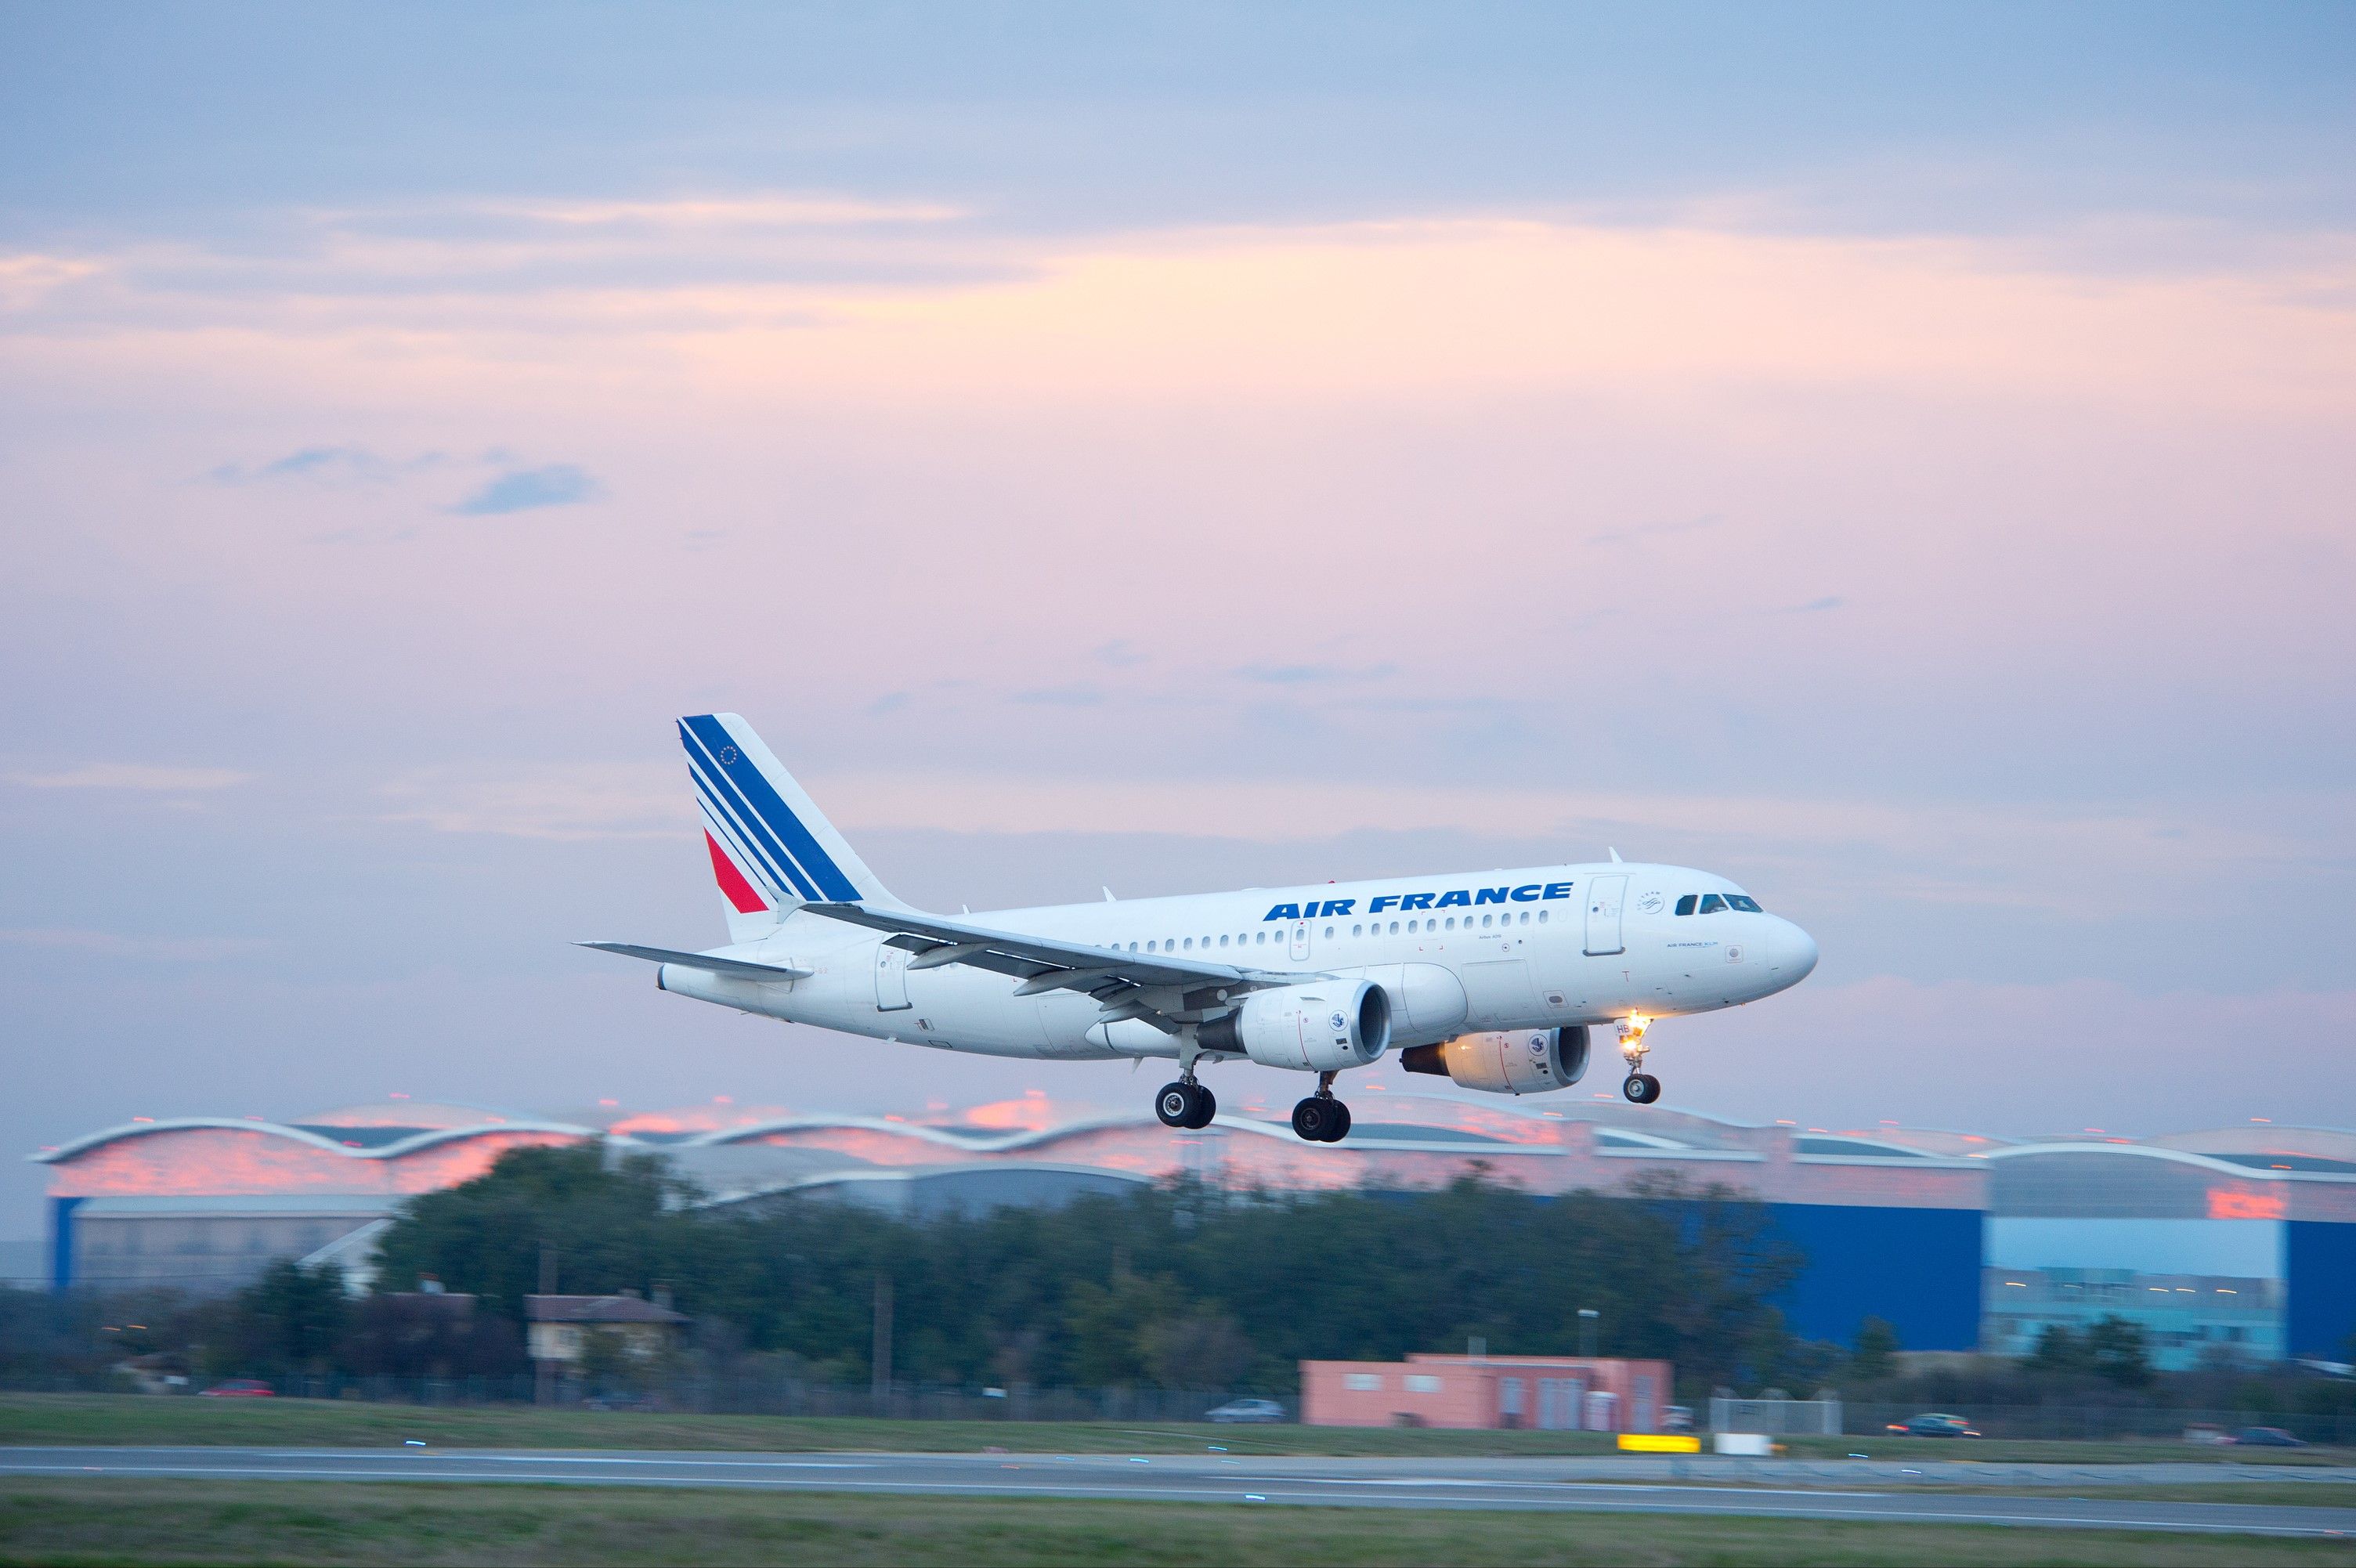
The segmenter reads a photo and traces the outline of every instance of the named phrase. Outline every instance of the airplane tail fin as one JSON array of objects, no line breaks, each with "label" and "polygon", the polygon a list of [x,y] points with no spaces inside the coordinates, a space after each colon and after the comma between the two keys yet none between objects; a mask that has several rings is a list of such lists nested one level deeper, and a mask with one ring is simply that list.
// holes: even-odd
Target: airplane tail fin
[{"label": "airplane tail fin", "polygon": [[713,870],[726,908],[732,942],[756,940],[801,903],[863,901],[898,904],[741,715],[722,714],[690,716],[679,720]]}]

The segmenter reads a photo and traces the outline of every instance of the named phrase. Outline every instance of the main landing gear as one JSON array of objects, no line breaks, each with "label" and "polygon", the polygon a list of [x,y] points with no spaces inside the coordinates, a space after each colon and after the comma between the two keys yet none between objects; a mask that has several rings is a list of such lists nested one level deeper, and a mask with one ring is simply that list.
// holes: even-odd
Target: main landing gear
[{"label": "main landing gear", "polygon": [[1216,1101],[1213,1092],[1188,1074],[1180,1080],[1165,1085],[1158,1093],[1155,1108],[1158,1117],[1168,1127],[1188,1130],[1200,1130],[1207,1126],[1216,1113]]},{"label": "main landing gear", "polygon": [[1649,1022],[1641,1015],[1633,1015],[1618,1023],[1620,1047],[1630,1070],[1623,1083],[1623,1095],[1633,1104],[1652,1104],[1659,1099],[1663,1089],[1658,1079],[1641,1070],[1644,1057],[1649,1048],[1643,1041]]},{"label": "main landing gear", "polygon": [[1348,1107],[1333,1095],[1332,1087],[1335,1072],[1321,1072],[1317,1092],[1299,1101],[1292,1113],[1292,1126],[1298,1136],[1308,1142],[1339,1143],[1348,1134],[1353,1122]]}]

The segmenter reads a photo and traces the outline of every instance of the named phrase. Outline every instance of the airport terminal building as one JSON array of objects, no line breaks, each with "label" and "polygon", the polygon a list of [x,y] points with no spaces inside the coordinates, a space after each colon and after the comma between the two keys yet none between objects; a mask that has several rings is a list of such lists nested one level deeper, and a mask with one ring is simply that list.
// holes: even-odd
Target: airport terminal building
[{"label": "airport terminal building", "polygon": [[48,1277],[53,1288],[231,1290],[284,1256],[341,1265],[357,1285],[369,1278],[374,1240],[404,1199],[481,1175],[509,1147],[587,1141],[662,1154],[720,1204],[754,1205],[818,1197],[913,1214],[1066,1201],[1185,1173],[1209,1182],[1278,1190],[1428,1187],[1478,1170],[1541,1197],[1671,1177],[1693,1191],[1717,1184],[1756,1198],[1809,1263],[1779,1304],[1797,1333],[1847,1343],[1868,1315],[1891,1322],[1907,1348],[2028,1352],[2049,1322],[2079,1326],[2113,1313],[2143,1325],[2161,1367],[2190,1367],[2215,1351],[2259,1360],[2341,1354],[2356,1323],[2356,1133],[2262,1124],[2141,1140],[2022,1140],[1884,1126],[1869,1132],[1742,1124],[1612,1099],[1523,1101],[1388,1092],[1358,1098],[1353,1134],[1342,1145],[1305,1144],[1282,1122],[1244,1113],[1176,1134],[1147,1115],[1033,1122],[1023,1127],[811,1113],[711,1125],[709,1113],[537,1117],[406,1101],[321,1112],[284,1122],[202,1117],[129,1122],[32,1155],[50,1171]]}]

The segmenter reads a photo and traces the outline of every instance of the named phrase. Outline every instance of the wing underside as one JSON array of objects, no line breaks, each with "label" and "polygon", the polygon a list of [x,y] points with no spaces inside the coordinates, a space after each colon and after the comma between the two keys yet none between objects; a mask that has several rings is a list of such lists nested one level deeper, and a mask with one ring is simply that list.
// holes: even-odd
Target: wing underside
[{"label": "wing underside", "polygon": [[1298,982],[1300,975],[1279,975],[1168,955],[1141,955],[1115,949],[1007,931],[900,909],[873,908],[862,903],[808,903],[803,910],[886,933],[886,944],[911,952],[910,969],[958,963],[1015,977],[1017,995],[1066,989],[1093,996],[1103,1009],[1100,1023],[1137,1017],[1168,1033],[1244,992]]}]

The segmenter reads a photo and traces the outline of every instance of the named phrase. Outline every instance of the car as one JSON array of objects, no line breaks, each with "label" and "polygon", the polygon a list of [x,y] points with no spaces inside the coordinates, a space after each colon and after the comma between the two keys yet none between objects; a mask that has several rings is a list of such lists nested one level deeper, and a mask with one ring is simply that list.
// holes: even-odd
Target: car
[{"label": "car", "polygon": [[201,1397],[230,1398],[274,1398],[274,1391],[267,1383],[253,1380],[236,1379],[225,1380],[201,1391]]},{"label": "car", "polygon": [[1208,1411],[1206,1420],[1221,1423],[1256,1423],[1282,1422],[1287,1418],[1284,1407],[1278,1402],[1263,1398],[1239,1398]]},{"label": "car", "polygon": [[2283,1447],[2300,1447],[2308,1444],[2282,1428],[2270,1426],[2254,1426],[2241,1430],[2231,1441],[2237,1445]]},{"label": "car", "polygon": [[1664,1407],[1661,1413],[1660,1431],[1665,1434],[1691,1434],[1695,1429],[1694,1412],[1691,1408],[1684,1405],[1671,1404]]},{"label": "car", "polygon": [[1924,1412],[1901,1423],[1889,1424],[1886,1429],[1889,1434],[1921,1437],[1978,1438],[1983,1434],[1962,1417],[1942,1412]]}]

